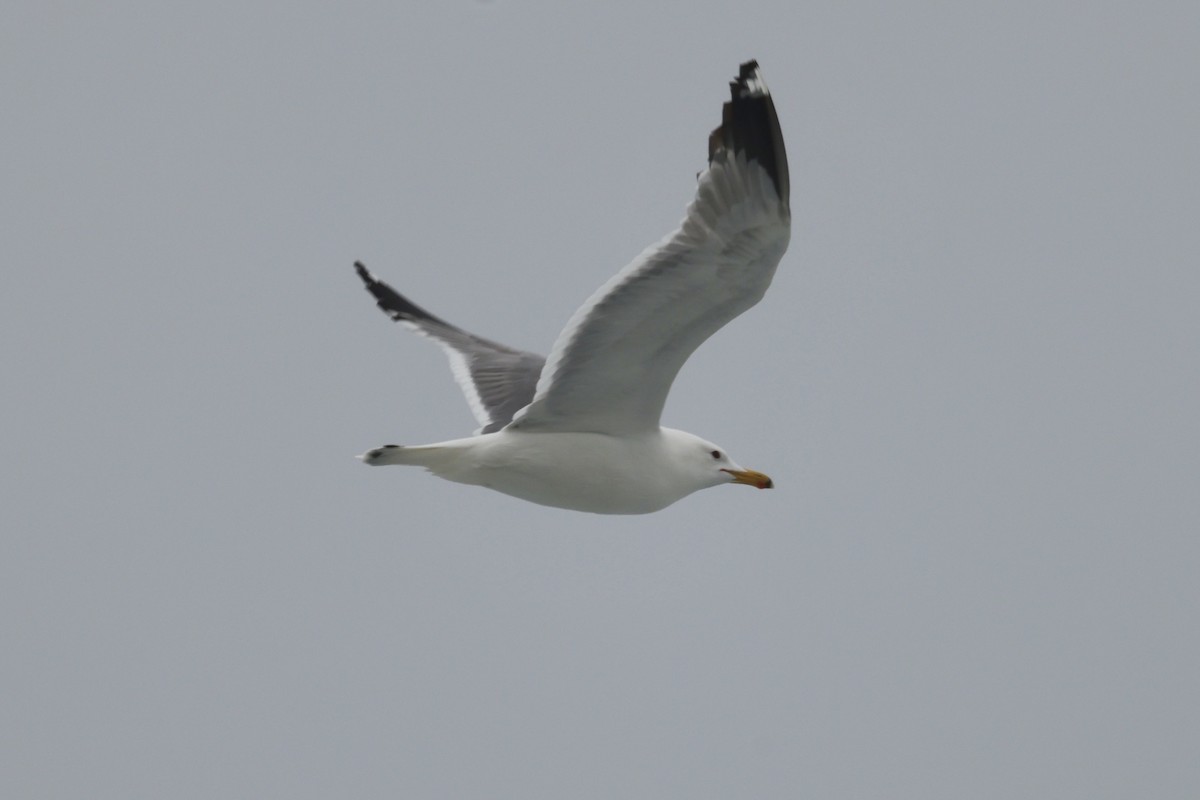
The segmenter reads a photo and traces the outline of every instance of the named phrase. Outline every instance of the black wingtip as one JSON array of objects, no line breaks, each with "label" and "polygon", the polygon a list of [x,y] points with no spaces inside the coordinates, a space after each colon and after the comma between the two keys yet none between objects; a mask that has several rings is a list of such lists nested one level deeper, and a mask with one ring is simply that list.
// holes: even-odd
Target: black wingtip
[{"label": "black wingtip", "polygon": [[759,163],[768,173],[783,203],[787,206],[790,196],[790,184],[786,153],[781,130],[774,104],[757,61],[752,59],[741,64],[737,79],[730,82],[731,99],[723,105],[722,124],[709,136],[709,162],[711,163],[720,151],[725,150],[744,154],[748,160]]},{"label": "black wingtip", "polygon": [[[732,99],[737,99],[740,91],[744,91],[749,81],[755,78],[760,69],[757,60],[752,59],[739,65],[739,73],[737,79],[730,82],[731,96]],[[761,79],[761,75],[757,76]]]},{"label": "black wingtip", "polygon": [[354,266],[355,270],[364,283],[367,289],[376,300],[378,307],[396,321],[419,321],[426,320],[445,325],[444,321],[413,303],[384,282],[376,278],[361,261],[355,261]]}]

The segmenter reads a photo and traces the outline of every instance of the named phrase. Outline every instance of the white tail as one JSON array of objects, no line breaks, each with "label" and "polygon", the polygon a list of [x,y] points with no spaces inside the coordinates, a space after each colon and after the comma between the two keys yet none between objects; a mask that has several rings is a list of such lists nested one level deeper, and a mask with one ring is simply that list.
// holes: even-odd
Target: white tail
[{"label": "white tail", "polygon": [[416,462],[411,461],[411,454],[407,453],[408,448],[397,445],[384,445],[357,456],[363,463],[373,466],[378,466],[396,464],[411,464]]},{"label": "white tail", "polygon": [[357,457],[364,463],[372,466],[395,465],[420,466],[439,474],[453,462],[460,451],[459,448],[436,445],[406,446],[389,444],[371,450]]}]

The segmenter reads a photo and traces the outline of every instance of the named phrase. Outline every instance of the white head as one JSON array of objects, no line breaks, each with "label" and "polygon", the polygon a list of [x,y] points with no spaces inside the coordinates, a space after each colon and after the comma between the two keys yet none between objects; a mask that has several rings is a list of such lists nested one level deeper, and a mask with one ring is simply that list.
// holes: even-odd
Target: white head
[{"label": "white head", "polygon": [[724,449],[713,443],[689,433],[663,427],[662,433],[668,440],[674,468],[685,474],[689,483],[693,485],[693,490],[730,483],[749,485],[761,489],[773,488],[773,481],[763,473],[743,468],[731,459]]}]

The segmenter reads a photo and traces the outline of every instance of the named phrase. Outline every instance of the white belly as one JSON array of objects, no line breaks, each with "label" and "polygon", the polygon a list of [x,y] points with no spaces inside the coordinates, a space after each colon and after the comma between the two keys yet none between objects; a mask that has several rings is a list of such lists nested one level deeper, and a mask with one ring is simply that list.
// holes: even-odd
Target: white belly
[{"label": "white belly", "polygon": [[429,466],[432,471],[448,480],[484,486],[534,503],[594,513],[623,514],[649,513],[668,506],[700,487],[685,486],[670,470],[659,436],[633,439],[586,433],[532,433],[503,431],[460,441],[463,451],[443,464]]}]

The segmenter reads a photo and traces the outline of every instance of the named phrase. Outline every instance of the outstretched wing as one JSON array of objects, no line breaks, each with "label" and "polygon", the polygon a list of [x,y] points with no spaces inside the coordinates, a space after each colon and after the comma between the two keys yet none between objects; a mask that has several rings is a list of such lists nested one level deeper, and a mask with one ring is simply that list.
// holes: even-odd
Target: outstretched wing
[{"label": "outstretched wing", "polygon": [[679,229],[641,255],[604,285],[577,311],[560,334],[541,373],[532,402],[515,416],[512,426],[529,431],[588,431],[620,435],[656,429],[671,385],[679,369],[699,345],[729,321],[759,301],[767,289],[790,238],[789,177],[783,138],[773,103],[756,61],[742,64],[738,78],[731,83],[731,100],[724,105],[722,123],[709,137],[709,166],[699,177],[697,193]]},{"label": "outstretched wing", "polygon": [[507,425],[515,413],[531,401],[545,359],[537,354],[516,350],[467,332],[427,312],[378,279],[360,262],[355,262],[355,269],[380,308],[394,320],[439,344],[448,356],[453,374],[481,428],[475,433],[490,433]]}]

